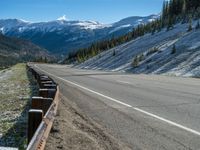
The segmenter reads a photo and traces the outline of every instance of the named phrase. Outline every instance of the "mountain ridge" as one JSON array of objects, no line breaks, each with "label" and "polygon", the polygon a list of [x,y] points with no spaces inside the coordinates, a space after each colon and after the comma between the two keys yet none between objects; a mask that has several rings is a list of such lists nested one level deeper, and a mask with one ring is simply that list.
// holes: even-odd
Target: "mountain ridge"
[{"label": "mountain ridge", "polygon": [[26,40],[23,40],[16,38],[7,37],[1,34],[0,35],[0,67],[4,67],[12,65],[18,62],[22,62],[38,60],[42,57],[47,59],[53,58],[45,49],[38,46]]},{"label": "mountain ridge", "polygon": [[114,36],[119,36],[125,34],[130,31],[139,24],[144,23],[144,24],[157,18],[160,15],[151,15],[144,17],[131,17],[125,18],[119,21],[112,24],[103,24],[96,21],[73,21],[67,20],[63,17],[62,19],[52,21],[44,22],[38,22],[34,23],[17,19],[0,19],[0,32],[7,36],[16,37],[29,40],[38,45],[43,47],[47,49],[55,54],[61,55],[76,50],[80,48],[89,46],[91,44],[96,41],[110,38]]}]

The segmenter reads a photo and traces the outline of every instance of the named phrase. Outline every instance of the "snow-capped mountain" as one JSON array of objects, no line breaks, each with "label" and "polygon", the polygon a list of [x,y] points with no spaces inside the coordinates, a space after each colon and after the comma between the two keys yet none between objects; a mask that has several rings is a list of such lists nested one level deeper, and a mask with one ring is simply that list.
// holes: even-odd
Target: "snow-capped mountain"
[{"label": "snow-capped mountain", "polygon": [[102,24],[98,22],[94,21],[71,21],[66,19],[66,16],[63,16],[54,21],[34,23],[22,20],[16,19],[4,19],[0,20],[0,32],[8,36],[12,36],[21,38],[29,40],[36,44],[45,48],[54,53],[59,55],[64,54],[72,50],[75,50],[79,48],[88,46],[93,42],[99,40],[106,39],[114,36],[118,36],[126,33],[130,31],[137,25],[142,23],[146,23],[155,19],[159,17],[159,15],[152,15],[145,17],[131,17],[123,19],[118,22],[111,24]]}]

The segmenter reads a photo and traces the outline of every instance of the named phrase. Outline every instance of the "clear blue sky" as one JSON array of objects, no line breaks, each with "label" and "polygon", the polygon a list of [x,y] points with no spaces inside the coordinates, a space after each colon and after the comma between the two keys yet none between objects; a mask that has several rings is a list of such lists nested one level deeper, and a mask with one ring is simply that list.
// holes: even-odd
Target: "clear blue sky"
[{"label": "clear blue sky", "polygon": [[0,0],[0,19],[12,18],[16,18],[34,22],[54,20],[61,16],[66,15],[67,19],[72,20],[93,20],[98,21],[102,23],[112,23],[126,17],[133,16],[147,16],[145,15],[155,14],[159,13],[162,7],[163,0]]}]

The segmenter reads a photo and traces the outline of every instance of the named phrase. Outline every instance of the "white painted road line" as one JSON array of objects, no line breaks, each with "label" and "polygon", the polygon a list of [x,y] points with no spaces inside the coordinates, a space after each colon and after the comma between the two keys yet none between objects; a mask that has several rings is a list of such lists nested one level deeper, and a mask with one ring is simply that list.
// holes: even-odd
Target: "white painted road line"
[{"label": "white painted road line", "polygon": [[119,83],[128,84],[130,84],[130,82],[118,80],[115,80]]},{"label": "white painted road line", "polygon": [[114,98],[112,98],[110,97],[95,91],[88,88],[80,85],[78,84],[65,79],[52,74],[40,68],[36,65],[33,65],[37,68],[43,72],[45,72],[47,74],[68,83],[72,85],[74,85],[80,88],[95,94],[105,98],[111,101],[113,101],[124,106],[131,108],[137,111],[147,115],[151,117],[155,118],[169,124],[184,130],[194,134],[200,136],[200,132],[197,131],[190,128],[186,127],[182,125],[169,120],[161,117],[157,115],[150,113],[137,107],[134,107],[121,101]]}]

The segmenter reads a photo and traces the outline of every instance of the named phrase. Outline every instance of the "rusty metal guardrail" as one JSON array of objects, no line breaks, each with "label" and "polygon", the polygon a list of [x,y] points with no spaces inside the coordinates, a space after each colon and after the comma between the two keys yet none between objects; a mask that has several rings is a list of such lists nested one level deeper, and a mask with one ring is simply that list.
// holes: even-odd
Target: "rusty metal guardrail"
[{"label": "rusty metal guardrail", "polygon": [[28,125],[28,145],[27,150],[43,150],[45,147],[45,145],[54,121],[58,107],[59,99],[59,88],[57,84],[49,77],[45,75],[39,73],[29,66],[28,66],[33,75],[37,81],[41,89],[39,91],[39,96],[35,97],[32,97],[31,109],[29,110]]}]

